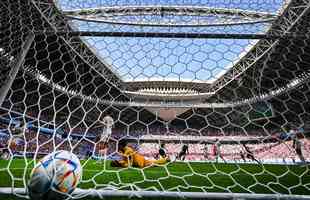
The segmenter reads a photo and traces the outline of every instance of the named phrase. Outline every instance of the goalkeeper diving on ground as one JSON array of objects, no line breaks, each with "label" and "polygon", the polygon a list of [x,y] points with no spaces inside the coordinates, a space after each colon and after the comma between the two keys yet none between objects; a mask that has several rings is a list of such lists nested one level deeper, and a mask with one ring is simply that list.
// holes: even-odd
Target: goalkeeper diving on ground
[{"label": "goalkeeper diving on ground", "polygon": [[159,159],[155,160],[150,160],[146,159],[143,155],[139,154],[138,152],[128,145],[128,141],[124,139],[123,139],[119,141],[118,146],[118,153],[122,159],[114,160],[110,163],[112,167],[124,167],[122,168],[133,167],[142,168],[150,166],[154,166],[163,165],[171,161],[167,155],[163,156],[160,156]]}]

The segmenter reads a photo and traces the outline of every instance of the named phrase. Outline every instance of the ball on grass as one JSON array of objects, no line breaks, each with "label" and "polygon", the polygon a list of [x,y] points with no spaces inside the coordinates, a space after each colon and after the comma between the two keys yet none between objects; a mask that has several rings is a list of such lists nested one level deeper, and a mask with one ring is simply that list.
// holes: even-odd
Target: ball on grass
[{"label": "ball on grass", "polygon": [[40,200],[42,199],[47,200],[51,199],[56,200],[65,198],[72,193],[77,186],[81,177],[82,173],[81,166],[80,162],[76,155],[67,151],[57,151],[46,156],[36,164],[31,173],[30,178],[28,185],[28,194],[32,200]]}]

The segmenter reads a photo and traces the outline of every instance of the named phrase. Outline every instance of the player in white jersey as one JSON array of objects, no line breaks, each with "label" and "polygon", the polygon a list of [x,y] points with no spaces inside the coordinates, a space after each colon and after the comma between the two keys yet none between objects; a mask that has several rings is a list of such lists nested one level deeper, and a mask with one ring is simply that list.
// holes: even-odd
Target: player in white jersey
[{"label": "player in white jersey", "polygon": [[103,131],[101,135],[100,134],[100,138],[96,140],[99,155],[99,159],[101,160],[106,159],[106,157],[108,149],[108,141],[110,138],[112,134],[112,130],[114,123],[114,121],[112,117],[110,116],[106,116],[102,119],[101,123],[103,124]]},{"label": "player in white jersey", "polygon": [[212,151],[213,157],[214,155],[217,163],[220,157],[226,164],[226,161],[223,156],[221,152],[221,144],[219,140],[220,139],[216,139],[212,146]]},{"label": "player in white jersey", "polygon": [[102,134],[101,137],[103,139],[109,139],[109,137],[110,137],[112,133],[112,129],[114,124],[114,121],[112,117],[110,116],[105,116],[102,121],[101,123],[104,125],[104,129]]},{"label": "player in white jersey", "polygon": [[209,159],[209,150],[207,144],[205,144],[203,150],[202,148],[203,152],[203,155],[206,161],[207,160]]}]

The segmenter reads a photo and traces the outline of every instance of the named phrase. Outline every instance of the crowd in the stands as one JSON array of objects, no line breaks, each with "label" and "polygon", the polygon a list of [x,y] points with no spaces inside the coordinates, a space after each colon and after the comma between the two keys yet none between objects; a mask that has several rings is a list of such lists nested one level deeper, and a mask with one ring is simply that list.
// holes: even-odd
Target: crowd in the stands
[{"label": "crowd in the stands", "polygon": [[[230,134],[226,136],[223,134],[203,136],[193,135],[182,135],[181,131],[169,132],[159,128],[150,131],[153,134],[145,134],[141,129],[128,134],[119,130],[114,130],[112,134],[113,139],[108,142],[108,147],[106,151],[107,156],[111,156],[116,150],[117,140],[124,137],[135,138],[139,138],[145,140],[153,140],[149,142],[140,143],[139,145],[133,144],[139,152],[149,158],[155,158],[158,154],[159,142],[153,142],[157,139],[167,143],[165,147],[169,156],[176,157],[186,140],[189,148],[185,160],[208,161],[221,161],[225,162],[235,161],[239,162],[248,161],[250,160],[241,156],[245,151],[244,147],[240,144],[231,144],[227,141],[237,142],[250,140],[254,138],[260,139],[265,137],[254,137],[255,134],[246,135]],[[53,131],[47,131],[42,129],[25,126],[16,127],[0,123],[0,154],[5,149],[8,153],[17,155],[24,155],[25,152],[31,156],[41,156],[57,150],[71,150],[78,155],[83,158],[94,156],[98,159],[98,147],[95,137],[85,137],[90,135],[84,133],[83,129],[68,129],[61,132]],[[247,144],[247,146],[258,161],[277,161],[292,162],[300,160],[296,154],[291,141],[288,139],[289,133],[285,136],[278,134],[272,135],[278,139],[272,142],[256,142],[256,144]],[[302,144],[302,151],[306,159],[310,159],[310,143],[308,139],[304,138],[300,140]],[[217,139],[222,143],[217,147],[220,155],[219,160],[214,151],[214,144],[211,142]],[[206,144],[197,143],[198,140],[210,142]],[[100,129],[97,129],[97,134],[100,134]],[[173,144],[168,140],[174,140]]]}]

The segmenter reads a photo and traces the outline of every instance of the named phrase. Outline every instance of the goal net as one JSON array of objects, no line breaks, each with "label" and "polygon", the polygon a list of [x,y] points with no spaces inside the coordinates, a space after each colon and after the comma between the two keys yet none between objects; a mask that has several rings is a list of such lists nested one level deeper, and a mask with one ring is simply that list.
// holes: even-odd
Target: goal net
[{"label": "goal net", "polygon": [[[83,173],[77,189],[67,197],[77,199],[116,197],[141,198],[260,199],[310,199],[310,174],[309,169],[310,149],[309,132],[310,106],[309,102],[310,52],[309,32],[310,28],[310,2],[306,0],[271,1],[265,0],[239,1],[213,0],[164,1],[146,0],[115,1],[101,0],[0,0],[0,198],[14,196],[28,199],[27,187],[33,167],[44,156],[59,150],[66,150],[77,155],[81,162]],[[126,157],[124,147],[132,149],[133,153]]]}]

